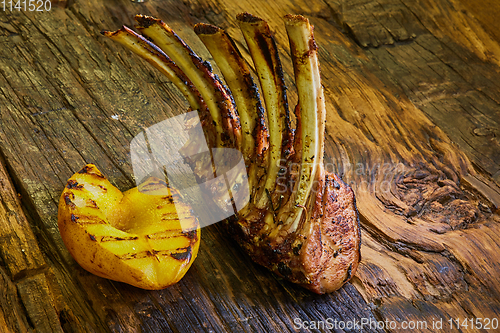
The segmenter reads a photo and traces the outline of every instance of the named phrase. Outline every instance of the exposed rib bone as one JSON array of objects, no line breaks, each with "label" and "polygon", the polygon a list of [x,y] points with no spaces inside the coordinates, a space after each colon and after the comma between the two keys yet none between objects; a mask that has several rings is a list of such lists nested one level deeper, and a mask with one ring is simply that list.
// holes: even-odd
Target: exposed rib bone
[{"label": "exposed rib bone", "polygon": [[[208,145],[212,147],[216,145],[216,137],[212,117],[208,109],[206,104],[197,89],[189,79],[175,63],[160,49],[157,46],[127,27],[124,26],[115,32],[103,31],[102,34],[119,43],[150,63],[174,83],[181,92],[185,96],[193,110],[198,110],[201,123]],[[183,152],[187,156],[194,156],[203,145],[197,144],[198,137],[194,135],[194,140],[190,139]],[[204,166],[198,169],[205,170],[204,174],[197,175],[202,179],[210,176],[211,167]],[[211,159],[205,158],[206,161],[199,161],[198,164],[211,165]]]},{"label": "exposed rib bone", "polygon": [[123,26],[122,28],[114,32],[104,31],[100,33],[119,43],[144,59],[152,65],[168,78],[181,92],[186,98],[189,104],[194,111],[200,108],[200,101],[201,97],[198,91],[187,77],[171,59],[161,50],[154,44],[150,42],[127,27]]},{"label": "exposed rib bone", "polygon": [[262,90],[262,94],[265,102],[270,137],[267,174],[264,185],[256,199],[255,203],[258,208],[265,208],[273,205],[269,201],[269,193],[273,193],[275,189],[277,177],[282,163],[290,152],[292,132],[290,126],[289,112],[286,97],[286,89],[282,70],[277,48],[268,26],[266,22],[259,18],[247,13],[237,15],[237,19],[244,36],[254,63],[256,71],[258,75]]},{"label": "exposed rib bone", "polygon": [[217,147],[234,147],[239,148],[241,143],[239,119],[235,110],[230,96],[221,83],[211,71],[207,64],[200,59],[177,35],[170,27],[160,20],[148,16],[138,15],[135,18],[139,24],[136,28],[147,37],[152,39],[156,45],[166,53],[183,71],[190,79],[199,90],[210,111],[217,133]]},{"label": "exposed rib bone", "polygon": [[314,181],[324,173],[318,172],[318,165],[322,165],[323,161],[325,121],[325,105],[323,91],[320,79],[316,45],[311,26],[306,18],[296,15],[286,15],[285,24],[289,40],[299,101],[300,111],[298,131],[295,135],[300,137],[301,143],[300,172],[294,198],[294,207],[286,221],[285,225],[291,225],[292,232],[296,229],[313,186]]},{"label": "exposed rib bone", "polygon": [[242,133],[242,144],[241,151],[248,169],[249,177],[248,182],[251,189],[255,189],[259,178],[263,175],[265,169],[263,165],[264,156],[263,155],[268,148],[268,132],[265,124],[264,111],[260,99],[257,87],[254,82],[247,65],[233,41],[225,31],[215,26],[206,24],[197,24],[194,30],[210,52],[222,73],[227,84],[232,93],[239,114]]},{"label": "exposed rib bone", "polygon": [[296,109],[297,126],[294,146],[296,150],[287,162],[287,167],[296,162],[300,164],[299,176],[295,179],[295,175],[289,170],[285,173],[290,183],[296,183],[287,201],[276,214],[274,205],[260,209],[256,206],[235,223],[229,224],[230,231],[255,261],[276,273],[317,293],[330,292],[339,288],[352,277],[357,268],[360,258],[360,229],[353,190],[336,175],[326,173],[323,164],[325,106],[317,56],[317,49],[308,20],[301,16],[287,15],[285,20],[290,41],[292,58],[299,98],[299,104]]}]

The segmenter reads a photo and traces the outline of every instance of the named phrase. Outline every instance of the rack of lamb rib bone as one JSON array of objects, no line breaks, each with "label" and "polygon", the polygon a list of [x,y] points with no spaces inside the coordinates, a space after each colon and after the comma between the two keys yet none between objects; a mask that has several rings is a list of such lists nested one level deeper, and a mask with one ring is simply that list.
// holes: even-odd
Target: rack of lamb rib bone
[{"label": "rack of lamb rib bone", "polygon": [[[114,32],[103,32],[104,35],[120,43],[146,60],[170,79],[187,99],[192,109],[198,111],[208,146],[232,148],[240,150],[247,170],[250,197],[250,202],[233,217],[225,220],[229,232],[256,263],[264,266],[276,274],[317,293],[327,293],[338,289],[353,276],[360,260],[360,228],[354,193],[337,175],[326,171],[323,164],[326,112],[318,59],[318,48],[313,37],[313,28],[307,19],[299,15],[285,15],[284,20],[290,46],[298,95],[298,104],[295,108],[295,130],[291,125],[283,73],[275,41],[266,22],[248,13],[237,14],[237,20],[242,31],[258,77],[264,102],[264,109],[248,66],[235,44],[225,31],[213,25],[197,24],[194,30],[210,52],[224,77],[227,87],[223,85],[208,63],[201,60],[169,26],[160,20],[149,16],[136,15],[137,29],[145,38],[125,26]],[[197,165],[205,161],[199,160],[191,163],[196,173]],[[198,178],[209,177],[200,170]]]}]

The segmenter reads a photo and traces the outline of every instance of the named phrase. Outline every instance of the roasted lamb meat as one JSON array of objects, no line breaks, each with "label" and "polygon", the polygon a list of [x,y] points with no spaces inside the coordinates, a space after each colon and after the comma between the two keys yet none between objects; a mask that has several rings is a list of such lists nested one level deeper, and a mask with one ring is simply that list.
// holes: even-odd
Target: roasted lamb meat
[{"label": "roasted lamb meat", "polygon": [[[228,147],[240,150],[246,164],[251,201],[233,217],[226,220],[227,229],[253,260],[275,273],[316,293],[327,293],[338,289],[353,276],[360,260],[360,228],[354,193],[337,175],[326,171],[323,162],[326,111],[318,60],[318,50],[309,21],[301,15],[286,15],[284,19],[289,41],[299,102],[294,111],[296,125],[293,129],[287,101],[287,93],[276,43],[267,23],[262,19],[247,13],[237,15],[237,20],[243,33],[261,88],[262,103],[249,66],[232,40],[225,31],[212,25],[202,24],[195,25],[195,31],[210,52],[224,77],[227,87],[212,72],[211,67],[197,56],[167,24],[153,17],[137,15],[138,29],[147,39],[125,27],[115,32],[102,32],[108,37],[122,44],[145,59],[171,79],[185,96],[193,110],[198,110],[202,125],[208,144],[212,147]],[[209,163],[210,158],[192,164]],[[238,179],[233,179],[231,185],[237,185]],[[199,174],[200,180],[207,175]],[[210,198],[217,203],[217,197]]]}]

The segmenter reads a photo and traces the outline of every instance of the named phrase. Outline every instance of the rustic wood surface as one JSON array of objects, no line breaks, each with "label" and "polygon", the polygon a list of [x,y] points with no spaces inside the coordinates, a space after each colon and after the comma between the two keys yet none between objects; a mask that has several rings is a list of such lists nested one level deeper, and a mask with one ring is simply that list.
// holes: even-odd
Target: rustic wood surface
[{"label": "rustic wood surface", "polygon": [[[0,11],[0,332],[257,332],[294,332],[294,320],[321,321],[330,318],[340,321],[361,320],[425,321],[432,332],[432,321],[443,319],[443,331],[449,331],[448,318],[500,318],[500,88],[500,2],[492,0],[311,0],[263,1],[197,0],[132,2],[128,0],[53,1],[50,12]],[[145,128],[186,110],[187,104],[175,87],[151,66],[100,34],[101,30],[116,30],[123,24],[133,27],[132,17],[138,13],[154,15],[165,21],[205,60],[211,58],[191,28],[198,22],[212,23],[227,30],[249,60],[234,16],[244,10],[266,19],[274,31],[281,54],[291,106],[297,102],[283,18],[286,13],[305,14],[315,26],[328,112],[325,162],[328,170],[338,172],[355,191],[363,229],[362,263],[351,283],[329,295],[317,296],[279,279],[251,261],[217,224],[203,229],[199,256],[182,281],[162,291],[146,291],[93,276],[79,267],[64,248],[57,227],[57,202],[67,179],[87,163],[95,163],[122,191],[134,186],[129,154],[129,142]],[[477,332],[468,325],[462,332]]]}]

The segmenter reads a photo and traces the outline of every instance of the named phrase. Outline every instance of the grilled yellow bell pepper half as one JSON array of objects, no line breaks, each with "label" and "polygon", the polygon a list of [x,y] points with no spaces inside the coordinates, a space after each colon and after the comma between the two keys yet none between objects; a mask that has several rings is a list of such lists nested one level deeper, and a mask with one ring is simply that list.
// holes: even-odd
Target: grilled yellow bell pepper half
[{"label": "grilled yellow bell pepper half", "polygon": [[[75,260],[86,270],[101,277],[126,283],[143,289],[156,290],[165,288],[177,282],[184,276],[196,257],[198,252],[200,241],[200,230],[198,221],[192,213],[191,207],[182,203],[178,191],[167,186],[163,180],[151,177],[140,185],[123,193],[117,188],[92,164],[88,164],[68,180],[59,201],[58,226],[64,243]],[[183,218],[182,227],[179,215]]]}]

